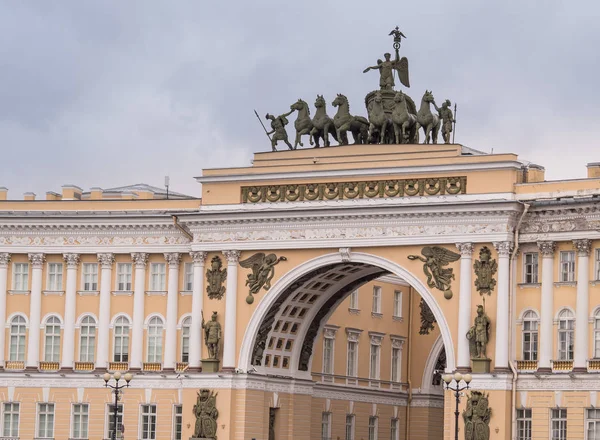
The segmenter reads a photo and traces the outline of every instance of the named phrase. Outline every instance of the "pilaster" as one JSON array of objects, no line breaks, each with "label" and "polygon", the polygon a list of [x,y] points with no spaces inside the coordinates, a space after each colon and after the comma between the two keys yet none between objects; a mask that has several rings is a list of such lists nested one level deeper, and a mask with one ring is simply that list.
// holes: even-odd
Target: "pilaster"
[{"label": "pilaster", "polygon": [[201,323],[201,315],[203,311],[204,272],[205,262],[207,256],[207,252],[198,251],[190,253],[193,263],[193,279],[192,302],[192,310],[190,330],[190,340],[189,369],[196,370],[200,368],[200,363],[202,350]]},{"label": "pilaster", "polygon": [[238,263],[240,255],[240,251],[234,250],[227,250],[222,252],[227,260],[227,275],[225,299],[225,314],[224,337],[223,364],[223,370],[233,370],[236,366],[236,332],[237,310],[237,283]]},{"label": "pilaster", "polygon": [[539,344],[540,352],[538,366],[538,371],[543,372],[551,372],[552,368],[551,364],[553,349],[553,326],[554,304],[553,280],[554,276],[554,255],[556,246],[555,242],[549,241],[538,242],[538,247],[542,256],[542,272],[541,295],[541,308],[540,331]]},{"label": "pilaster", "polygon": [[174,370],[176,365],[177,331],[178,292],[179,270],[181,254],[177,253],[165,253],[164,255],[169,267],[168,276],[167,299],[166,326],[165,339],[164,362],[163,368],[167,370]]},{"label": "pilaster", "polygon": [[473,243],[457,243],[456,245],[461,255],[460,266],[459,314],[458,327],[457,369],[466,372],[471,370],[470,365],[470,357],[468,341],[466,337],[471,323],[471,302],[472,280],[472,256],[474,248]]}]

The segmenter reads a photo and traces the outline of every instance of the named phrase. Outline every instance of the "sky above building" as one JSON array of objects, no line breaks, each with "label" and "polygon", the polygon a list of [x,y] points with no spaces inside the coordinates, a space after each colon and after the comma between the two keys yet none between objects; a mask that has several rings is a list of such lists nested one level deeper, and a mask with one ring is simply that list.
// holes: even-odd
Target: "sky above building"
[{"label": "sky above building", "polygon": [[[42,2],[17,0],[4,3],[0,21],[0,140],[1,144],[0,185],[8,187],[11,198],[21,198],[23,192],[34,191],[41,199],[47,190],[60,192],[60,185],[111,187],[143,182],[160,187],[168,174],[173,191],[200,196],[200,185],[193,179],[203,168],[249,166],[253,152],[270,150],[270,144],[253,112],[282,114],[300,97],[312,105],[318,93],[327,99],[329,116],[336,114],[330,103],[339,92],[348,96],[352,113],[365,116],[364,96],[379,87],[378,72],[361,73],[393,48],[389,31],[397,25],[406,36],[400,52],[409,59],[411,88],[404,90],[418,103],[425,90],[432,90],[439,106],[447,98],[458,104],[456,142],[485,152],[515,152],[523,159],[544,165],[548,179],[586,177],[585,163],[600,161],[597,143],[600,131],[595,110],[599,106],[600,36],[600,2],[573,0],[483,2],[479,0],[381,1],[248,1],[210,2],[204,0],[156,1],[80,1]],[[294,114],[287,131],[292,139]]]}]

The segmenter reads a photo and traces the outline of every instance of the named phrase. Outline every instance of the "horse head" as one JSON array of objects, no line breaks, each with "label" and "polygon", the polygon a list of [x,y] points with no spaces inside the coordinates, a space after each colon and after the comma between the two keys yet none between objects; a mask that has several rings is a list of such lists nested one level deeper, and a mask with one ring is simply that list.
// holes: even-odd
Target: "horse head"
[{"label": "horse head", "polygon": [[381,104],[383,100],[381,93],[378,90],[375,94],[374,98],[374,102]]},{"label": "horse head", "polygon": [[300,99],[297,99],[299,100],[291,105],[290,104],[290,109],[293,110],[302,111],[300,110],[306,109],[308,112],[309,110],[308,105],[304,100]]},{"label": "horse head", "polygon": [[340,106],[348,103],[347,97],[342,94],[337,94],[337,96],[333,102],[332,101],[332,106],[337,107],[335,106]]},{"label": "horse head", "polygon": [[315,105],[316,108],[325,107],[326,103],[324,98],[323,95],[317,95],[317,97],[314,105]]},{"label": "horse head", "polygon": [[426,90],[425,95],[424,93],[423,99],[425,102],[430,103],[434,101],[434,99],[433,95],[431,91]]}]

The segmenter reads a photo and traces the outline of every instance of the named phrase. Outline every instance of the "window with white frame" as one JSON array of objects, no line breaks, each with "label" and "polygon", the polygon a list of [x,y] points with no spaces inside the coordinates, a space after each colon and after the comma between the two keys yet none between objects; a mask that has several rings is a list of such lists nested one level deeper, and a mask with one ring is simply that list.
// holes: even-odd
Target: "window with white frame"
[{"label": "window with white frame", "polygon": [[574,335],[575,320],[572,311],[565,309],[559,313],[558,324],[558,360],[573,360]]},{"label": "window with white frame", "polygon": [[561,270],[560,275],[560,282],[575,282],[575,251],[560,251],[560,266]]},{"label": "window with white frame", "polygon": [[147,362],[152,363],[160,363],[162,360],[163,338],[163,321],[160,317],[155,316],[150,319],[148,325],[147,344]]},{"label": "window with white frame", "polygon": [[401,382],[401,347],[397,345],[402,343],[401,342],[393,341],[392,344],[392,352],[391,357],[392,361],[391,366],[391,382]]},{"label": "window with white frame", "polygon": [[587,440],[593,440],[600,439],[600,409],[593,408],[586,410],[586,422]]},{"label": "window with white frame", "polygon": [[321,439],[324,440],[331,440],[331,413],[329,412],[323,412],[322,415],[322,430]]},{"label": "window with white frame", "polygon": [[378,417],[374,416],[370,416],[369,418],[368,429],[368,440],[377,440],[378,438]]},{"label": "window with white frame", "polygon": [[54,403],[38,403],[37,425],[37,439],[52,439],[54,436]]},{"label": "window with white frame", "polygon": [[551,440],[567,440],[567,409],[561,408],[557,408],[555,409],[551,409]]},{"label": "window with white frame", "polygon": [[46,320],[45,327],[44,361],[49,362],[59,362],[60,358],[60,344],[61,324],[59,318],[55,316],[51,316]]},{"label": "window with white frame", "polygon": [[[108,404],[106,408],[107,408],[107,412],[105,432],[107,434],[105,438],[112,439],[115,425],[115,408],[114,404]],[[120,427],[122,426],[123,422],[123,405],[118,403],[117,408],[116,420],[117,428],[117,438],[120,438],[119,435],[121,431]]]},{"label": "window with white frame", "polygon": [[354,440],[355,424],[355,415],[353,414],[347,414],[346,416],[345,431],[345,440]]},{"label": "window with white frame", "polygon": [[72,432],[71,439],[88,439],[89,408],[89,405],[86,403],[80,403],[72,405]]},{"label": "window with white frame", "polygon": [[10,340],[9,361],[25,361],[26,334],[26,321],[24,317],[19,314],[11,319],[10,326]]},{"label": "window with white frame", "polygon": [[380,344],[371,342],[370,351],[370,368],[369,377],[370,379],[379,380],[380,376]]},{"label": "window with white frame", "polygon": [[63,284],[63,267],[62,263],[48,263],[48,267],[47,290],[50,291],[61,291]]},{"label": "window with white frame", "polygon": [[333,357],[334,343],[334,339],[329,337],[324,337],[323,344],[323,374],[333,374]]},{"label": "window with white frame", "polygon": [[166,263],[151,263],[150,272],[150,291],[166,291]]},{"label": "window with white frame", "polygon": [[128,362],[129,343],[130,325],[128,318],[120,315],[115,321],[113,332],[114,335],[113,348],[114,353],[113,358],[114,362]]},{"label": "window with white frame", "polygon": [[535,312],[530,310],[524,313],[522,322],[523,352],[523,360],[534,361],[538,360],[538,331],[539,321],[538,316]]},{"label": "window with white frame", "polygon": [[191,321],[191,317],[188,317],[183,320],[182,324],[181,335],[182,339],[181,340],[181,362],[189,362],[190,335]]},{"label": "window with white frame", "polygon": [[595,275],[594,280],[600,280],[600,248],[599,248],[595,250]]},{"label": "window with white frame", "polygon": [[400,425],[399,420],[398,418],[392,418],[391,420],[390,433],[390,440],[399,440]]},{"label": "window with white frame", "polygon": [[350,295],[349,308],[352,309],[357,310],[359,309],[358,296],[358,289],[353,290]]},{"label": "window with white frame", "polygon": [[81,320],[80,331],[80,336],[79,359],[80,362],[94,362],[95,357],[96,337],[96,320],[91,316],[86,316]]},{"label": "window with white frame", "polygon": [[381,313],[381,290],[382,290],[380,286],[374,286],[373,289],[373,297],[372,312],[375,313]]},{"label": "window with white frame", "polygon": [[598,310],[597,308],[594,318],[594,358],[596,359],[600,359],[600,307]]},{"label": "window with white frame", "polygon": [[532,252],[530,253],[524,253],[524,268],[523,273],[524,277],[523,282],[529,284],[538,284],[538,252]]},{"label": "window with white frame", "polygon": [[83,263],[82,267],[83,285],[83,291],[98,291],[98,263]]},{"label": "window with white frame", "polygon": [[17,291],[24,291],[28,290],[29,272],[29,263],[14,263],[13,268],[13,289]]},{"label": "window with white frame", "polygon": [[146,405],[141,405],[141,409],[140,440],[156,440],[156,405],[148,404]]},{"label": "window with white frame", "polygon": [[187,291],[192,291],[193,289],[193,263],[185,263],[184,266],[184,290]]},{"label": "window with white frame", "polygon": [[358,372],[357,369],[358,357],[358,342],[353,340],[348,340],[347,347],[347,376],[352,377],[356,377]]},{"label": "window with white frame", "polygon": [[174,405],[174,424],[173,428],[174,436],[174,440],[182,440],[182,436],[183,418],[182,405]]},{"label": "window with white frame", "polygon": [[19,437],[19,426],[20,404],[17,402],[4,402],[2,410],[3,416],[2,437]]},{"label": "window with white frame", "polygon": [[517,440],[531,440],[532,436],[532,410],[527,408],[517,409]]},{"label": "window with white frame", "polygon": [[132,291],[132,263],[117,263],[117,291]]},{"label": "window with white frame", "polygon": [[395,291],[394,294],[394,301],[393,316],[397,318],[402,318],[402,300],[403,296],[402,291]]}]

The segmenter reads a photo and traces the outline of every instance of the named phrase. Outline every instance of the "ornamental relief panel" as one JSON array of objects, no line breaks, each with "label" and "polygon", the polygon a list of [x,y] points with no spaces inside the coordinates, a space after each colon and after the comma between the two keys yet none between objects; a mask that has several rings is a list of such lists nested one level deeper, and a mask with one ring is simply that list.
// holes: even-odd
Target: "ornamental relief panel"
[{"label": "ornamental relief panel", "polygon": [[170,236],[166,235],[158,236],[99,236],[95,235],[85,236],[69,236],[65,235],[57,236],[50,235],[46,236],[40,235],[33,236],[21,235],[8,235],[4,236],[0,236],[0,246],[103,246],[124,246],[147,245],[183,245],[190,242],[185,236]]}]

